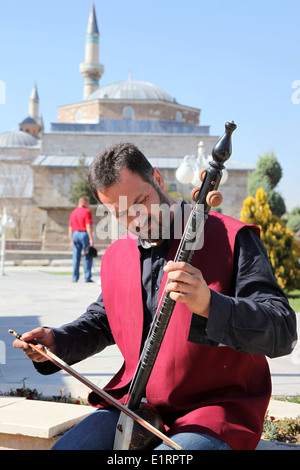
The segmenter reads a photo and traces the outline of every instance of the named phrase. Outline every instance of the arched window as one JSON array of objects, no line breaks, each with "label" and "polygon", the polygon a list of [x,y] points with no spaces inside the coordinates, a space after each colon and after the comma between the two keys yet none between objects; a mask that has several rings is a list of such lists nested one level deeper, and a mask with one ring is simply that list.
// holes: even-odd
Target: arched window
[{"label": "arched window", "polygon": [[127,106],[123,108],[123,118],[126,119],[134,119],[134,110],[131,106]]},{"label": "arched window", "polygon": [[77,123],[81,121],[82,119],[82,110],[80,109],[78,109],[75,114],[75,122],[77,122]]},{"label": "arched window", "polygon": [[175,116],[176,122],[182,122],[183,118],[182,116],[182,112],[178,111],[176,111],[176,115]]}]

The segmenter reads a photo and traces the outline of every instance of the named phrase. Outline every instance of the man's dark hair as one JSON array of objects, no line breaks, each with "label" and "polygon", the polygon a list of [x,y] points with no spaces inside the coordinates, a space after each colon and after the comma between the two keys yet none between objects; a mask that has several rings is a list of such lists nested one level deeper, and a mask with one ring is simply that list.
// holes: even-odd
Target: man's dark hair
[{"label": "man's dark hair", "polygon": [[99,200],[97,193],[97,191],[104,191],[119,180],[121,170],[125,168],[141,176],[143,180],[153,185],[153,167],[140,150],[134,145],[130,143],[119,143],[106,149],[94,158],[88,172],[88,181],[94,197]]}]

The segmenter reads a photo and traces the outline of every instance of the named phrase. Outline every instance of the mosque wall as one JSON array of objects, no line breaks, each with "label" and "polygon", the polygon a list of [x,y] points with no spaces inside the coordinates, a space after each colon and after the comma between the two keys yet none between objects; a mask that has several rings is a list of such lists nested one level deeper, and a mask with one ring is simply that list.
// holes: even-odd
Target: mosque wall
[{"label": "mosque wall", "polygon": [[42,154],[57,155],[77,155],[96,156],[100,151],[109,146],[119,142],[131,142],[138,146],[143,153],[148,157],[162,156],[173,157],[182,157],[188,154],[197,155],[198,144],[202,140],[204,147],[204,151],[206,155],[210,155],[212,148],[218,137],[214,136],[190,135],[184,134],[180,135],[164,134],[119,134],[115,133],[111,134],[90,134],[86,133],[82,134],[52,133],[44,134],[41,151]]},{"label": "mosque wall", "polygon": [[56,207],[70,205],[71,189],[72,182],[76,179],[74,168],[56,168],[38,167],[34,167],[34,189],[33,198],[35,203],[39,206],[51,206]]},{"label": "mosque wall", "polygon": [[180,105],[176,103],[172,103],[155,101],[150,101],[110,100],[103,100],[86,101],[81,103],[77,103],[72,105],[62,106],[58,108],[58,123],[98,122],[101,119],[112,119],[133,118],[137,120],[160,120],[172,122],[181,122],[190,125],[199,125],[200,110]]},{"label": "mosque wall", "polygon": [[100,101],[87,101],[73,104],[64,106],[58,107],[58,112],[57,123],[67,123],[90,122],[98,122],[100,114]]}]

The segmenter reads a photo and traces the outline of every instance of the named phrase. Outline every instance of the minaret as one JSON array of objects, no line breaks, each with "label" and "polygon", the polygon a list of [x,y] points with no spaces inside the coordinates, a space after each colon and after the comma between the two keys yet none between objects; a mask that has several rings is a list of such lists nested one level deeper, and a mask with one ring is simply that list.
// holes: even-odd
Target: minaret
[{"label": "minaret", "polygon": [[30,117],[35,120],[38,121],[39,117],[39,98],[37,90],[36,83],[33,88],[30,96],[29,105],[29,117]]},{"label": "minaret", "polygon": [[80,72],[84,79],[84,89],[83,100],[87,99],[89,95],[99,88],[99,81],[104,72],[104,66],[99,63],[99,39],[100,35],[98,29],[97,21],[93,2],[89,18],[87,31],[86,36],[85,58],[85,62],[80,64]]},{"label": "minaret", "polygon": [[19,126],[19,130],[26,132],[36,137],[40,137],[41,133],[43,133],[44,129],[43,119],[39,115],[39,98],[36,85],[35,83],[30,95],[29,102],[29,113],[28,117],[21,122]]}]

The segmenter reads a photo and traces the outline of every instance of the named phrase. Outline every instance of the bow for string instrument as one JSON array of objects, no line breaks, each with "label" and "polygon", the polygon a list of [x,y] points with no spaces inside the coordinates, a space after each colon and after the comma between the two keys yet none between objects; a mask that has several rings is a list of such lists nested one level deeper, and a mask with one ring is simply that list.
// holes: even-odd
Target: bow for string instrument
[{"label": "bow for string instrument", "polygon": [[[225,124],[225,132],[216,143],[212,151],[212,159],[209,163],[209,167],[200,171],[199,177],[202,182],[201,188],[194,188],[191,194],[191,198],[195,203],[187,223],[174,260],[190,263],[204,229],[204,225],[211,207],[216,207],[222,203],[222,196],[218,189],[222,176],[222,172],[225,168],[224,163],[230,158],[232,151],[231,136],[237,125],[232,121]],[[158,354],[176,302],[170,298],[169,293],[165,292],[158,308],[158,313],[150,331],[139,361],[135,374],[128,392],[128,400],[127,407],[134,412],[138,410],[141,414],[148,413],[148,406],[153,414],[153,406],[142,402],[145,395],[146,386]],[[159,442],[156,436],[146,431],[146,435],[141,434],[146,430],[140,427],[127,415],[121,414],[116,431],[114,449],[125,450],[137,450],[155,447]]]},{"label": "bow for string instrument", "polygon": [[[118,409],[135,422],[139,424],[141,428],[145,430],[150,436],[155,435],[157,440],[161,440],[167,445],[175,450],[181,450],[181,447],[171,439],[165,435],[163,433],[159,428],[164,429],[160,424],[161,420],[155,416],[151,409],[146,413],[144,413],[144,418],[129,409],[102,389],[98,387],[83,376],[50,351],[44,347],[40,349],[36,341],[27,341],[30,348],[37,352],[45,358],[53,363],[61,369],[65,371],[78,380],[93,391],[108,403]],[[22,340],[22,336],[11,329],[7,331],[18,339]],[[145,419],[148,418],[149,422]],[[149,421],[153,422],[152,425]]]}]

